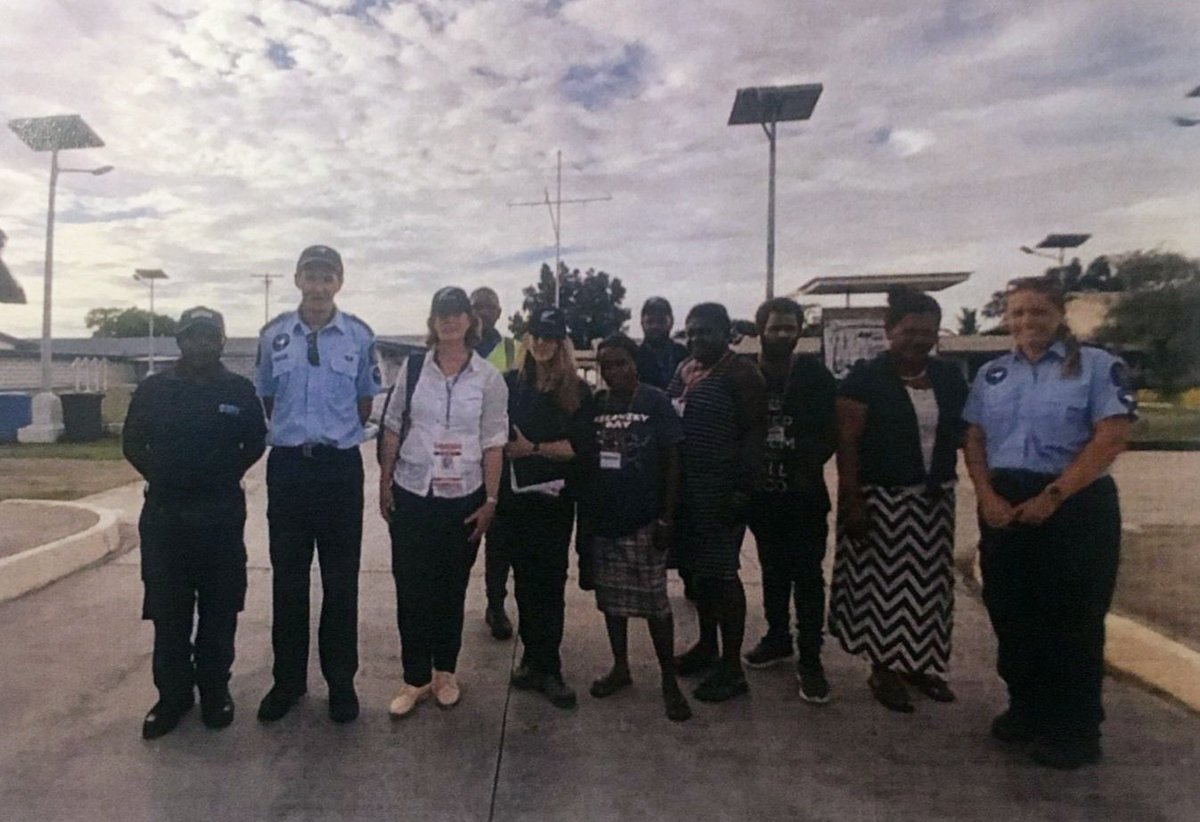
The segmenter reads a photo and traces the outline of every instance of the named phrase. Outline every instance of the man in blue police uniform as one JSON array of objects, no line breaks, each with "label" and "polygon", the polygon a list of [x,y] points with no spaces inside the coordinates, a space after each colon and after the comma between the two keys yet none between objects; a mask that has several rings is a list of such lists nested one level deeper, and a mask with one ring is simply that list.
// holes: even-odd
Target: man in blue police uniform
[{"label": "man in blue police uniform", "polygon": [[[123,430],[123,454],[148,482],[140,523],[142,578],[144,582],[143,618],[154,621],[153,675],[160,699],[143,720],[143,738],[152,739],[168,734],[194,704],[194,687],[199,686],[203,723],[210,728],[224,728],[234,720],[234,705],[228,688],[238,613],[243,609],[246,588],[245,503],[240,478],[264,453],[266,425],[251,381],[227,371],[219,361],[225,341],[223,317],[211,309],[196,307],[182,313],[176,336],[182,356],[172,368],[146,378],[133,395]],[[200,615],[192,648],[194,613]]]},{"label": "man in blue police uniform", "polygon": [[329,689],[329,718],[338,723],[357,719],[359,705],[353,682],[357,669],[357,608],[363,509],[363,467],[359,449],[374,396],[381,391],[380,371],[374,357],[374,333],[361,319],[337,309],[334,299],[344,283],[341,255],[325,245],[306,247],[298,260],[294,281],[302,296],[299,308],[276,317],[260,333],[255,383],[271,423],[267,475],[270,554],[273,570],[273,686],[260,704],[258,718],[267,723],[284,717],[306,691],[309,644],[310,572],[315,548],[320,569],[323,593],[318,640],[321,669]]}]

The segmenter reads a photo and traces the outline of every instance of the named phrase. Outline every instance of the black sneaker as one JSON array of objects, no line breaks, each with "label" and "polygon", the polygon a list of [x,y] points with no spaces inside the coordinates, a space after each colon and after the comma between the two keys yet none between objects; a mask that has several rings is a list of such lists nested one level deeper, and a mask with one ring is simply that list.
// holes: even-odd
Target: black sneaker
[{"label": "black sneaker", "polygon": [[510,683],[513,688],[526,691],[535,690],[539,690],[543,679],[543,675],[530,669],[523,662],[510,674]]},{"label": "black sneaker", "polygon": [[1010,709],[994,718],[990,727],[990,735],[997,740],[1006,744],[1023,744],[1033,741],[1035,735],[1034,726]]},{"label": "black sneaker", "polygon": [[1099,740],[1095,738],[1067,737],[1048,736],[1039,738],[1030,746],[1028,753],[1033,761],[1042,765],[1060,770],[1073,770],[1082,766],[1098,762],[1102,754]]},{"label": "black sneaker", "polygon": [[538,689],[555,707],[562,709],[574,709],[578,703],[575,691],[565,684],[560,675],[544,675]]},{"label": "black sneaker", "polygon": [[169,733],[177,727],[181,719],[194,705],[194,697],[190,692],[186,698],[176,700],[160,699],[145,716],[142,728],[142,738],[148,740],[157,739]]},{"label": "black sneaker", "polygon": [[791,658],[793,653],[790,640],[779,641],[764,636],[752,650],[742,656],[746,666],[756,669],[771,667],[781,661]]},{"label": "black sneaker", "polygon": [[201,690],[200,699],[202,724],[211,729],[221,729],[227,727],[233,722],[235,710],[233,699],[227,687],[223,687],[211,692]]},{"label": "black sneaker", "polygon": [[722,665],[704,679],[692,694],[698,701],[713,703],[723,702],[744,694],[749,693],[749,687],[743,671],[740,666],[734,669]]},{"label": "black sneaker", "polygon": [[798,694],[804,701],[814,704],[827,704],[830,699],[830,687],[821,666],[799,666],[796,675],[799,685]]},{"label": "black sneaker", "polygon": [[256,717],[263,722],[273,722],[282,719],[295,705],[304,694],[305,690],[295,691],[283,688],[275,684],[261,702]]},{"label": "black sneaker", "polygon": [[360,710],[360,703],[353,685],[334,689],[330,688],[328,710],[329,717],[334,723],[343,724],[351,722],[358,718]]},{"label": "black sneaker", "polygon": [[509,640],[513,634],[513,626],[506,614],[503,605],[496,607],[489,606],[485,612],[485,622],[489,628],[493,638],[497,640]]}]

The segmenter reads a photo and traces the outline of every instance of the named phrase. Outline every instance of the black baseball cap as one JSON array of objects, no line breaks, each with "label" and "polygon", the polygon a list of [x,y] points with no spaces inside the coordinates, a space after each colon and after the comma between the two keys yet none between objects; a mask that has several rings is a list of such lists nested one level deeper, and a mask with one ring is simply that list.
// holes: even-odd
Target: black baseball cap
[{"label": "black baseball cap", "polygon": [[343,273],[343,267],[342,260],[338,252],[332,248],[324,245],[315,245],[305,248],[302,252],[296,266],[297,272],[315,263],[325,265],[336,271],[340,277]]},{"label": "black baseball cap", "polygon": [[529,324],[529,331],[533,336],[543,339],[552,339],[561,340],[567,336],[565,318],[560,308],[549,306],[536,308],[532,311]]},{"label": "black baseball cap", "polygon": [[176,326],[176,338],[180,337],[187,331],[193,328],[204,326],[214,329],[224,336],[225,330],[223,317],[221,313],[203,306],[197,306],[183,311]]},{"label": "black baseball cap", "polygon": [[673,313],[671,305],[667,299],[659,296],[654,296],[647,299],[644,303],[641,310],[642,314],[668,315],[673,317]]},{"label": "black baseball cap", "polygon": [[447,286],[438,290],[433,297],[431,307],[431,314],[438,316],[448,316],[456,314],[471,313],[471,303],[466,293],[462,288],[455,286]]}]

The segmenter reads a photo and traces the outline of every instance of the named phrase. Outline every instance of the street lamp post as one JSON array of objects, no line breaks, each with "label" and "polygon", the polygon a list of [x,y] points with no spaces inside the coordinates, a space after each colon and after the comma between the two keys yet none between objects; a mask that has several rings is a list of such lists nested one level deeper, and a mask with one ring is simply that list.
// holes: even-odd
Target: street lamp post
[{"label": "street lamp post", "polygon": [[784,86],[744,88],[737,91],[728,125],[761,124],[769,142],[769,158],[766,295],[769,300],[774,296],[776,139],[777,123],[782,122],[809,119],[823,90],[821,83]]},{"label": "street lamp post", "polygon": [[135,269],[134,279],[149,285],[150,293],[149,338],[149,358],[147,374],[151,375],[155,373],[155,306],[154,297],[156,280],[168,279],[167,274],[160,269]]},{"label": "street lamp post", "polygon": [[11,120],[8,126],[27,146],[36,152],[50,151],[51,156],[44,272],[42,337],[40,350],[41,392],[33,401],[33,418],[31,424],[17,432],[21,442],[55,442],[61,432],[61,403],[53,393],[51,317],[52,312],[53,240],[57,178],[62,173],[83,173],[99,175],[112,171],[112,166],[89,169],[61,168],[58,163],[58,152],[64,150],[103,147],[104,143],[78,114]]},{"label": "street lamp post", "polygon": [[[1077,248],[1090,239],[1091,235],[1084,233],[1077,234],[1050,234],[1033,248],[1026,246],[1019,246],[1022,252],[1028,254],[1057,260],[1059,268],[1063,267],[1065,259],[1065,250]],[[1035,249],[1051,249],[1056,250],[1057,254],[1040,251]]]}]

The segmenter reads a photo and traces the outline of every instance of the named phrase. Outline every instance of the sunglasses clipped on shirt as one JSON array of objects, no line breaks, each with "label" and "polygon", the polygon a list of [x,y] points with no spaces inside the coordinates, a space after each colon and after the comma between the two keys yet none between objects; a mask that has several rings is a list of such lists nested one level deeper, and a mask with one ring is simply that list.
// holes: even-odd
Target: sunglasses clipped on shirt
[{"label": "sunglasses clipped on shirt", "polygon": [[320,359],[317,341],[317,332],[313,331],[306,335],[307,345],[307,358],[310,365],[315,366],[320,365]]}]

